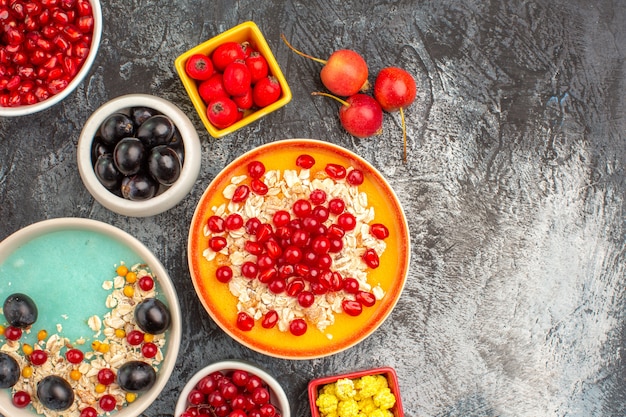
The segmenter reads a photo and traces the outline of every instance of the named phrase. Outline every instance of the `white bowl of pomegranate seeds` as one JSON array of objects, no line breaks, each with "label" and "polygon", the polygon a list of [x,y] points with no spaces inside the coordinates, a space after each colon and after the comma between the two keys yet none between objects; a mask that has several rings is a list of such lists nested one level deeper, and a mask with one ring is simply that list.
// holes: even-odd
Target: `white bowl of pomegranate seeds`
[{"label": "white bowl of pomegranate seeds", "polygon": [[198,134],[189,118],[173,103],[155,96],[143,94],[128,94],[109,101],[96,110],[86,122],[79,138],[77,152],[77,163],[83,183],[95,199],[107,209],[126,216],[143,217],[156,215],[173,207],[188,195],[199,174],[201,161],[201,150]]},{"label": "white bowl of pomegranate seeds", "polygon": [[235,360],[228,360],[211,364],[200,370],[190,379],[181,392],[175,410],[174,417],[194,417],[203,415],[218,416],[247,417],[291,417],[290,406],[286,395],[278,381],[265,371],[247,362]]},{"label": "white bowl of pomegranate seeds", "polygon": [[96,57],[100,42],[102,29],[102,14],[99,0],[68,0],[48,1],[36,0],[27,2],[10,2],[10,5],[0,6],[0,36],[3,40],[0,50],[0,116],[6,117],[27,115],[44,110],[60,102],[72,92],[84,80]]},{"label": "white bowl of pomegranate seeds", "polygon": [[292,139],[270,143],[247,152],[228,165],[209,185],[199,202],[191,224],[188,245],[188,258],[192,280],[200,300],[211,317],[232,337],[249,348],[271,356],[293,359],[309,359],[330,355],[353,346],[371,334],[386,319],[400,297],[407,275],[410,253],[409,233],[404,212],[391,187],[375,168],[357,155],[339,146],[318,140]]}]

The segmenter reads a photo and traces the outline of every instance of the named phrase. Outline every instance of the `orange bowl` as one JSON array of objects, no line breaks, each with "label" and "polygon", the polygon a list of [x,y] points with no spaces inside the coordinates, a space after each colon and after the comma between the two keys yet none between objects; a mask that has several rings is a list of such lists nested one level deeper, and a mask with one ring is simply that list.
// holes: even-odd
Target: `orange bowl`
[{"label": "orange bowl", "polygon": [[[215,138],[220,138],[249,124],[286,105],[292,98],[291,90],[266,40],[258,27],[254,22],[248,21],[234,27],[181,54],[175,61],[175,68],[199,116],[207,130]],[[199,95],[197,82],[186,74],[185,67],[187,60],[195,54],[202,54],[210,56],[217,47],[227,42],[235,42],[239,43],[248,42],[254,50],[259,51],[268,62],[269,73],[277,79],[281,87],[281,95],[277,101],[263,108],[245,111],[242,119],[228,127],[219,129],[212,125],[208,119],[207,112],[207,106]]]},{"label": "orange bowl", "polygon": [[364,370],[338,375],[324,377],[312,380],[308,386],[308,394],[311,413],[312,417],[320,417],[321,413],[316,403],[320,393],[320,389],[325,385],[334,383],[341,379],[347,379],[354,380],[366,376],[370,376],[381,375],[385,377],[390,391],[395,397],[395,405],[390,410],[394,417],[404,417],[397,374],[393,368],[389,367],[381,367],[372,369]]},{"label": "orange bowl", "polygon": [[[189,231],[188,255],[191,277],[200,301],[214,321],[229,335],[249,348],[271,356],[293,359],[308,359],[330,355],[348,348],[363,340],[378,328],[388,316],[399,299],[405,283],[410,258],[409,234],[405,216],[400,204],[392,189],[379,172],[362,158],[343,148],[323,141],[307,139],[280,140],[261,146],[242,155],[227,166],[211,183],[205,191],[196,208]],[[317,162],[310,170],[312,179],[314,172],[320,173],[324,171],[326,164],[336,164],[361,170],[364,174],[364,181],[357,189],[367,195],[367,204],[376,213],[372,223],[384,223],[391,234],[384,240],[386,247],[380,257],[380,267],[367,269],[367,282],[382,289],[385,294],[371,307],[363,308],[362,313],[356,316],[340,313],[335,314],[335,322],[322,330],[310,323],[305,334],[298,336],[275,327],[268,329],[264,328],[259,317],[252,329],[244,330],[237,326],[238,300],[229,289],[231,283],[225,284],[216,279],[216,270],[224,261],[225,255],[219,253],[211,260],[204,256],[209,247],[205,229],[208,219],[229,202],[222,192],[230,184],[233,177],[240,178],[248,173],[247,166],[252,161],[260,161],[266,166],[266,174],[272,170],[296,170],[295,159],[302,154],[310,154]],[[264,206],[260,209],[271,213],[271,209]],[[245,208],[232,207],[243,212]]]}]

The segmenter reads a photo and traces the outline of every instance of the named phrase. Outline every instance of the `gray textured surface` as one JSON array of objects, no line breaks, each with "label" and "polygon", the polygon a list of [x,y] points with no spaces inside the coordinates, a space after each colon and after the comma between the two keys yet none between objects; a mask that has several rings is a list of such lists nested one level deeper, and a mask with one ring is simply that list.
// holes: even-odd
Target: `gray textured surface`
[{"label": "gray textured surface", "polygon": [[[59,106],[31,117],[0,119],[0,239],[35,221],[65,215],[106,221],[135,235],[160,257],[176,283],[187,324],[177,367],[162,396],[144,414],[151,417],[170,415],[185,379],[210,361],[238,357],[265,365],[284,384],[295,416],[308,416],[307,382],[314,377],[379,365],[394,366],[399,374],[403,402],[407,416],[622,416],[626,414],[625,206],[626,120],[625,104],[626,8],[623,1],[463,1],[380,1],[375,6],[352,0],[301,2],[111,0],[103,3],[105,23],[100,54],[87,80]],[[188,225],[201,192],[224,165],[244,151],[277,139],[294,137],[321,138],[353,150],[379,168],[397,192],[408,215],[414,250],[406,289],[392,315],[371,337],[348,351],[319,360],[289,361],[265,357],[236,344],[212,322],[197,300],[188,275],[186,244]],[[74,159],[79,130],[92,111],[109,99],[131,92],[151,93],[173,101],[191,116],[203,141],[202,172],[190,196],[169,212],[147,219],[126,218],[109,212],[94,201],[82,185]],[[266,36],[293,89],[294,99],[286,108],[241,131],[216,141],[208,136],[174,72],[173,61],[179,53],[245,20],[254,20]],[[301,49],[324,58],[338,48],[354,48],[365,56],[373,75],[385,65],[402,66],[416,75],[420,89],[417,102],[408,109],[409,160],[402,165],[399,117],[386,116],[383,136],[370,140],[356,140],[339,129],[336,105],[308,94],[321,88],[318,64],[292,54],[279,39],[281,31]]]}]

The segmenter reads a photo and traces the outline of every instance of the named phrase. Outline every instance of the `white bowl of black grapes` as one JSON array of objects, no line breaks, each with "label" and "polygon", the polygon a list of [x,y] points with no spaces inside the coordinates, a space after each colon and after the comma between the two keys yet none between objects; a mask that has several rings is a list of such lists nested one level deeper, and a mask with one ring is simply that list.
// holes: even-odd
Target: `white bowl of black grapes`
[{"label": "white bowl of black grapes", "polygon": [[200,172],[201,154],[199,137],[191,121],[176,105],[162,98],[145,94],[128,94],[109,101],[96,110],[85,123],[78,142],[77,157],[79,171],[84,184],[93,197],[104,207],[119,214],[134,217],[154,216],[172,208],[189,194]]}]

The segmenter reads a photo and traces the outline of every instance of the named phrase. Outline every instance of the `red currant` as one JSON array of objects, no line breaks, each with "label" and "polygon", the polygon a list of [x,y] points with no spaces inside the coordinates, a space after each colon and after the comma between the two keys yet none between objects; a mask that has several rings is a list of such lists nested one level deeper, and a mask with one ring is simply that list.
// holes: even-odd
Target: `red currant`
[{"label": "red currant", "polygon": [[203,403],[205,399],[205,396],[200,390],[196,389],[192,389],[188,395],[187,399],[188,403],[192,404],[193,405],[199,405]]},{"label": "red currant", "polygon": [[158,349],[157,345],[151,342],[147,342],[143,344],[141,348],[142,354],[145,358],[153,358],[157,355],[158,351]]},{"label": "red currant", "polygon": [[75,364],[82,362],[84,355],[82,351],[78,349],[74,348],[70,349],[68,349],[65,354],[66,358],[70,363]]},{"label": "red currant", "polygon": [[314,205],[318,205],[323,204],[326,200],[327,197],[326,192],[320,189],[315,189],[310,193],[309,198]]},{"label": "red currant", "polygon": [[349,231],[353,230],[356,226],[357,222],[355,217],[352,213],[348,212],[343,212],[345,213],[340,214],[337,219],[337,225],[343,229],[345,231]]},{"label": "red currant", "polygon": [[234,370],[231,376],[231,380],[232,380],[234,384],[240,387],[245,387],[249,379],[249,373],[243,370]]},{"label": "red currant", "polygon": [[268,403],[270,399],[270,395],[268,390],[264,387],[258,387],[252,392],[251,397],[254,403],[258,405],[262,405]]},{"label": "red currant", "polygon": [[104,385],[109,385],[114,382],[116,378],[115,374],[112,370],[107,368],[103,368],[98,372],[97,377],[98,382]]},{"label": "red currant", "polygon": [[80,416],[78,417],[97,417],[98,415],[97,411],[95,408],[91,407],[87,407],[82,410],[81,409]]},{"label": "red currant", "polygon": [[342,213],[345,209],[345,202],[340,198],[334,198],[329,201],[328,208],[328,210],[333,214],[338,215]]},{"label": "red currant", "polygon": [[357,169],[353,169],[348,173],[346,177],[346,181],[350,184],[356,186],[361,185],[364,181],[364,175],[362,171]]},{"label": "red currant", "polygon": [[300,199],[295,202],[294,203],[292,207],[294,214],[298,217],[302,218],[307,216],[311,213],[312,209],[311,203],[308,200]]},{"label": "red currant", "polygon": [[99,405],[102,410],[106,412],[109,412],[114,410],[116,406],[116,400],[114,396],[109,394],[106,394],[101,397],[99,401]]},{"label": "red currant", "polygon": [[46,351],[39,349],[38,350],[34,350],[30,355],[29,357],[32,364],[37,366],[42,365],[47,361],[48,357]]},{"label": "red currant", "polygon": [[354,278],[350,277],[346,277],[343,281],[343,289],[347,292],[352,294],[356,294],[359,290],[360,289],[360,285],[358,281]]},{"label": "red currant", "polygon": [[126,339],[129,344],[133,346],[137,346],[141,344],[144,340],[144,333],[138,330],[133,330],[126,334]]},{"label": "red currant", "polygon": [[27,392],[23,391],[18,391],[13,394],[12,402],[15,407],[20,408],[24,408],[29,405],[31,401],[31,397],[30,396]]},{"label": "red currant", "polygon": [[271,403],[266,403],[261,406],[259,410],[261,415],[261,417],[273,417],[277,415],[277,411],[274,405],[270,404]]},{"label": "red currant", "polygon": [[241,268],[241,272],[243,276],[250,279],[254,279],[257,275],[259,271],[259,270],[258,266],[254,263],[250,261],[247,261],[242,264]]},{"label": "red currant", "polygon": [[154,287],[154,281],[150,276],[146,275],[144,276],[143,276],[138,280],[138,284],[141,290],[146,291],[146,292],[152,290]]},{"label": "red currant", "polygon": [[12,326],[7,326],[4,331],[4,335],[6,339],[12,341],[16,341],[20,339],[22,335],[22,330],[19,328]]}]

